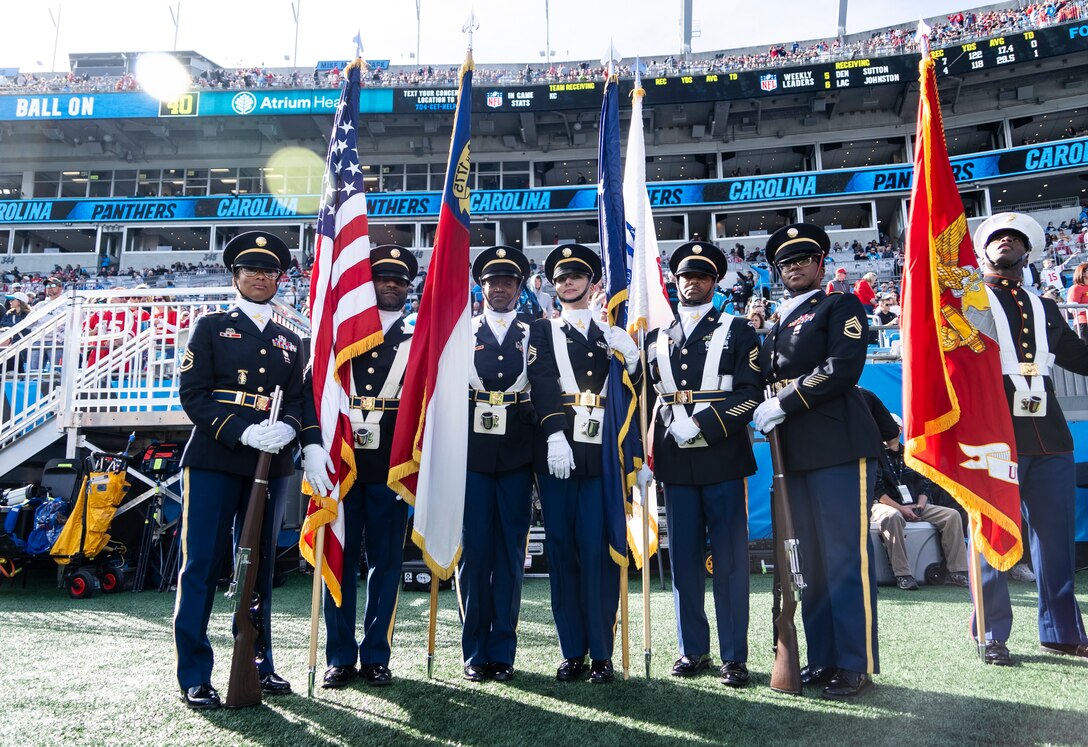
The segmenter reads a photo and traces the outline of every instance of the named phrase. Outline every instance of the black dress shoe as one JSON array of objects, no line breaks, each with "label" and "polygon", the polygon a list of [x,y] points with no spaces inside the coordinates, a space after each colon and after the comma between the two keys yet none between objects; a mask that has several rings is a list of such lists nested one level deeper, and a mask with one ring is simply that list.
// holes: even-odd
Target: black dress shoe
[{"label": "black dress shoe", "polygon": [[197,710],[208,709],[218,709],[221,705],[221,700],[217,691],[210,684],[206,683],[195,687],[189,688],[183,693],[183,699],[185,703],[189,708]]},{"label": "black dress shoe", "polygon": [[490,677],[496,681],[503,682],[507,682],[512,680],[514,676],[514,670],[512,665],[500,663],[491,663],[487,665]]},{"label": "black dress shoe", "polygon": [[822,697],[836,699],[852,698],[858,696],[873,685],[871,678],[865,673],[852,672],[847,670],[840,670],[822,691]]},{"label": "black dress shoe", "polygon": [[822,667],[809,665],[801,669],[800,674],[800,678],[803,685],[810,686],[823,685],[829,683],[835,676],[838,670],[833,667]]},{"label": "black dress shoe", "polygon": [[1049,643],[1040,643],[1040,651],[1046,653],[1059,654],[1084,658],[1088,658],[1088,644],[1071,644]]},{"label": "black dress shoe", "polygon": [[333,689],[344,687],[354,680],[357,675],[357,672],[354,666],[330,666],[326,671],[323,678],[322,688]]},{"label": "black dress shoe", "polygon": [[476,665],[468,664],[464,666],[464,678],[472,682],[482,682],[486,680],[488,675],[486,667],[482,665]]},{"label": "black dress shoe", "polygon": [[912,575],[896,576],[896,584],[899,589],[904,590],[919,590],[919,585]]},{"label": "black dress shoe", "polygon": [[712,658],[708,653],[698,657],[684,656],[680,657],[674,664],[672,671],[673,676],[683,677],[694,675],[702,671],[707,670],[712,662]]},{"label": "black dress shoe", "polygon": [[292,693],[291,684],[273,672],[260,677],[260,683],[262,692],[270,695],[280,695]]},{"label": "black dress shoe", "polygon": [[604,659],[600,660],[592,660],[590,670],[590,682],[593,684],[604,684],[612,682],[614,678],[614,670],[610,659]]},{"label": "black dress shoe", "polygon": [[738,688],[746,686],[749,682],[750,676],[745,663],[734,661],[726,661],[720,668],[719,672],[721,682],[728,686]]},{"label": "black dress shoe", "polygon": [[1007,647],[1003,641],[997,640],[991,640],[986,644],[985,651],[985,663],[998,666],[1013,666],[1013,660]]},{"label": "black dress shoe", "polygon": [[387,665],[378,663],[378,664],[361,665],[360,670],[360,675],[366,684],[373,686],[383,686],[392,684],[393,677],[391,672]]},{"label": "black dress shoe", "polygon": [[584,657],[566,659],[561,663],[557,670],[556,677],[557,681],[573,681],[581,678],[587,670]]}]

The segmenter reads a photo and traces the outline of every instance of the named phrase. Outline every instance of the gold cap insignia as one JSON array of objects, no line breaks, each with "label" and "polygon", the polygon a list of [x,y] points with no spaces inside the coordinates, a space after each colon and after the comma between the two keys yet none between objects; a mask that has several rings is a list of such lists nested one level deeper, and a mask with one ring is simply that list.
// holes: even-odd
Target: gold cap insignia
[{"label": "gold cap insignia", "polygon": [[692,248],[692,252],[697,255],[702,253],[703,249],[699,246],[696,246]]},{"label": "gold cap insignia", "polygon": [[1005,216],[1005,221],[1008,223],[1012,223],[1016,221],[1018,216],[1014,213],[1010,213]]},{"label": "gold cap insignia", "polygon": [[497,257],[502,258],[506,256],[506,250],[501,248],[497,250],[496,255]]},{"label": "gold cap insignia", "polygon": [[570,257],[572,254],[572,250],[569,248],[564,248],[562,252],[562,256],[565,257]]},{"label": "gold cap insignia", "polygon": [[267,243],[267,238],[260,236],[255,239],[256,246],[260,247],[264,247]]},{"label": "gold cap insignia", "polygon": [[790,238],[795,238],[797,237],[799,232],[796,228],[790,228],[787,232],[787,236]]},{"label": "gold cap insignia", "polygon": [[401,253],[399,249],[392,249],[390,253],[391,257],[395,258],[399,257]]}]

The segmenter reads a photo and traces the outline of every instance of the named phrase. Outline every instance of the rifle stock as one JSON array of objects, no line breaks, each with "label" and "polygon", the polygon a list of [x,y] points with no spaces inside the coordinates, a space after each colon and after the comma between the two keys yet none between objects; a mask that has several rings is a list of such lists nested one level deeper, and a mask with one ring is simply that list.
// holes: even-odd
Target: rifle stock
[{"label": "rifle stock", "polygon": [[[234,643],[225,705],[229,708],[239,708],[262,704],[262,694],[254,650],[261,635],[254,621],[254,611],[259,611],[259,605],[268,601],[262,599],[251,609],[260,563],[260,547],[265,508],[268,496],[268,475],[272,454],[261,450],[256,467],[253,485],[235,555],[235,576],[230,592],[234,614]],[[282,391],[278,386],[271,395],[272,403],[269,417],[271,422],[277,422],[282,398]]]},{"label": "rifle stock", "polygon": [[784,462],[779,432],[777,428],[768,433],[773,469],[773,508],[772,517],[775,553],[775,578],[781,589],[781,604],[779,612],[774,621],[776,636],[775,656],[770,679],[770,686],[773,691],[799,695],[802,691],[797,631],[795,617],[799,592],[805,586],[800,571],[797,540],[790,508],[784,471]]}]

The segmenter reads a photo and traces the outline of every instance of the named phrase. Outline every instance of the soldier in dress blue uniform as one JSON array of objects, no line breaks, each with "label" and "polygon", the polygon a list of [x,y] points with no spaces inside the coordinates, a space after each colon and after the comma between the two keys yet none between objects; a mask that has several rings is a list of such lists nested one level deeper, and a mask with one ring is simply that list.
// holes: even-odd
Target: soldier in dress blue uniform
[{"label": "soldier in dress blue uniform", "polygon": [[[1074,591],[1075,472],[1072,436],[1053,390],[1051,371],[1055,365],[1081,375],[1088,375],[1088,346],[1069,326],[1053,300],[1036,296],[1021,285],[1030,249],[1046,245],[1043,230],[1033,218],[1019,213],[1001,213],[990,217],[976,228],[974,244],[990,295],[1008,403],[1012,413],[1017,455],[1022,514],[1027,526],[1038,591],[1038,629],[1042,652],[1088,657],[1088,637]],[[996,571],[982,558],[987,663],[998,665],[1013,664],[1006,643],[1011,632],[1013,618],[1005,573]]]},{"label": "soldier in dress blue uniform", "polygon": [[877,427],[856,386],[866,361],[868,326],[866,311],[854,295],[822,291],[829,237],[822,229],[808,224],[793,224],[776,231],[767,242],[767,257],[779,270],[790,297],[779,306],[780,319],[770,330],[758,356],[764,381],[776,392],[755,409],[754,424],[765,433],[779,426],[785,463],[784,472],[807,586],[802,592],[802,612],[808,651],[808,666],[801,671],[803,684],[825,684],[824,697],[839,698],[856,696],[872,685],[871,675],[878,672],[876,584],[869,540],[869,512],[881,444]]},{"label": "soldier in dress blue uniform", "polygon": [[666,329],[652,332],[647,339],[647,366],[657,397],[653,452],[655,477],[663,483],[670,540],[670,555],[680,654],[672,670],[675,676],[690,676],[711,666],[709,623],[704,610],[706,537],[709,533],[714,562],[713,590],[722,683],[740,688],[750,681],[746,663],[748,655],[749,587],[747,511],[744,478],[757,470],[747,425],[763,396],[758,362],[759,338],[746,319],[714,310],[713,291],[728,267],[725,255],[713,244],[694,240],[679,247],[668,262],[679,287],[679,319]]},{"label": "soldier in dress blue uniform", "polygon": [[469,394],[470,420],[466,498],[458,586],[464,621],[462,640],[465,679],[479,682],[489,677],[499,681],[510,681],[513,673],[527,536],[531,519],[532,458],[535,417],[529,395],[526,367],[529,325],[518,319],[517,303],[530,265],[520,249],[499,245],[483,251],[473,263],[473,278],[482,288],[485,310],[473,320],[474,343]]},{"label": "soldier in dress blue uniform", "polygon": [[[294,470],[292,454],[284,449],[301,432],[303,360],[300,337],[272,319],[271,299],[275,296],[279,277],[290,264],[290,252],[282,240],[267,232],[244,232],[226,244],[223,261],[230,270],[240,298],[227,312],[205,314],[194,326],[180,368],[180,399],[185,412],[195,425],[180,462],[183,468],[182,557],[174,617],[177,675],[185,703],[192,708],[218,708],[221,698],[210,683],[214,658],[206,630],[233,523],[235,535],[240,534],[260,450],[274,454],[269,473],[269,501],[265,513],[256,592],[261,598],[257,660],[262,690],[269,694],[290,693],[290,685],[275,673],[271,645],[271,592],[277,534],[283,519],[287,487]],[[284,393],[280,422],[268,424],[269,396],[278,385]]]},{"label": "soldier in dress blue uniform", "polygon": [[633,377],[639,372],[638,349],[625,331],[594,319],[589,306],[590,287],[601,279],[601,260],[593,250],[575,243],[556,247],[545,260],[545,272],[562,306],[561,319],[533,321],[530,330],[528,369],[533,404],[540,422],[534,451],[545,529],[553,614],[564,659],[555,675],[560,682],[580,679],[586,672],[585,655],[591,655],[590,680],[598,684],[613,681],[612,655],[619,590],[619,567],[610,554],[605,526],[606,501],[620,498],[606,495],[602,481],[602,436],[603,400],[612,350],[619,352]]},{"label": "soldier in dress blue uniform", "polygon": [[[385,245],[371,249],[370,258],[375,292],[384,335],[384,343],[352,359],[352,423],[354,431],[357,479],[343,500],[345,527],[343,575],[339,608],[327,591],[323,608],[327,630],[327,666],[322,687],[339,689],[360,675],[368,685],[382,686],[393,682],[389,664],[407,521],[407,505],[387,485],[391,448],[413,327],[405,323],[403,312],[410,282],[416,276],[418,264],[411,252],[401,246]],[[330,459],[324,449],[312,395],[312,381],[308,370],[304,387],[306,392],[302,438],[306,478],[314,489],[326,496],[331,490],[325,466]],[[364,533],[367,573],[362,642],[358,642],[355,634],[359,561]]]}]

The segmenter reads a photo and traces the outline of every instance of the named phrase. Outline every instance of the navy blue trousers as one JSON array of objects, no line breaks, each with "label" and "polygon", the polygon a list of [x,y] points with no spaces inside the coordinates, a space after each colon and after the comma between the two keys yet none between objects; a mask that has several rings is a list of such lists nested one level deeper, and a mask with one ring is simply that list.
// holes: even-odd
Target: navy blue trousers
[{"label": "navy blue trousers", "polygon": [[[1081,613],[1074,594],[1075,550],[1075,466],[1072,452],[1052,455],[1021,455],[1018,460],[1022,515],[1028,526],[1028,537],[1038,590],[1038,629],[1040,642],[1047,643],[1080,644],[1088,642]],[[983,557],[981,562],[987,640],[1007,641],[1011,634],[1013,615],[1005,573],[996,571]],[[972,613],[971,634],[977,633]]]},{"label": "navy blue trousers", "polygon": [[[181,519],[182,558],[174,614],[174,632],[177,676],[180,687],[185,690],[211,681],[214,658],[207,632],[218,580],[231,547],[230,532],[233,524],[235,537],[240,533],[254,478],[215,471],[186,467],[183,474],[183,503]],[[269,479],[269,501],[265,508],[259,564],[255,590],[262,600],[261,636],[255,654],[261,675],[274,672],[271,638],[271,597],[276,541],[283,519],[288,478]]]},{"label": "navy blue trousers", "polygon": [[705,610],[706,573],[704,559],[708,531],[713,557],[713,592],[719,652],[722,661],[746,662],[748,655],[749,587],[747,509],[744,481],[740,479],[702,486],[665,484],[665,503],[668,526],[670,561],[680,654],[697,658],[710,652],[709,625]]},{"label": "navy blue trousers", "polygon": [[545,546],[549,568],[552,608],[563,658],[580,658],[589,653],[592,659],[608,659],[612,657],[619,592],[619,567],[610,556],[605,527],[605,499],[602,479],[598,478],[578,478],[560,479],[540,473],[538,477],[546,535]]},{"label": "navy blue trousers", "polygon": [[876,580],[869,539],[869,508],[875,482],[875,460],[865,459],[818,469],[785,473],[795,528],[799,540],[803,576],[807,586],[802,592],[802,616],[806,638],[809,666],[830,667],[865,673],[879,673],[877,634]]},{"label": "navy blue trousers", "polygon": [[531,518],[531,491],[532,469],[527,467],[498,473],[467,472],[461,560],[458,569],[458,587],[464,620],[462,636],[463,657],[466,664],[485,665],[489,663],[514,665],[517,639],[516,631],[520,607],[526,545]]},{"label": "navy blue trousers", "polygon": [[[403,550],[407,521],[407,505],[385,484],[356,482],[349,491],[343,503],[345,515],[344,564],[341,591],[342,602],[339,608],[326,590],[324,613],[327,630],[326,656],[328,666],[346,666],[380,664],[388,665],[401,577]],[[366,539],[364,554],[368,568],[366,585],[362,644],[358,643],[355,635],[358,591],[359,560],[364,532]]]}]

